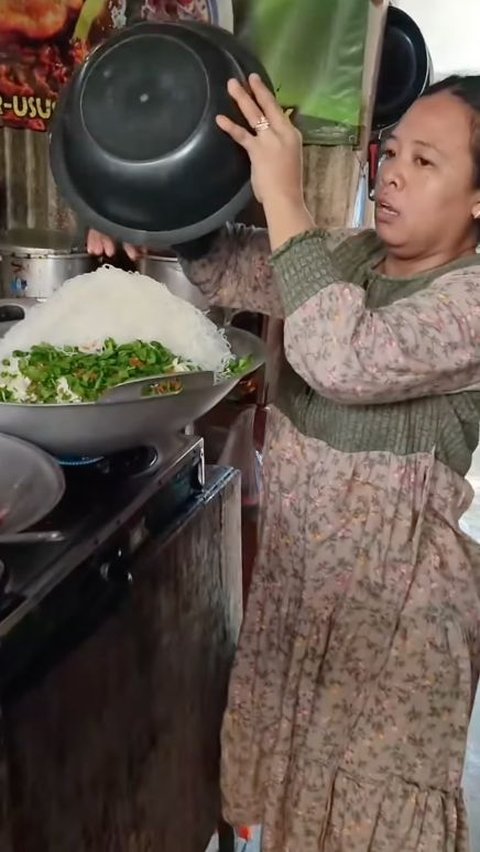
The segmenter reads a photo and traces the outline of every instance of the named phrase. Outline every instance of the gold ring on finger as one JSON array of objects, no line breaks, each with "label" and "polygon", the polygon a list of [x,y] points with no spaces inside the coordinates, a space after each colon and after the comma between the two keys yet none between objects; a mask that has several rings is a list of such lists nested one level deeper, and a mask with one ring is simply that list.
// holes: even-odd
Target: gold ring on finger
[{"label": "gold ring on finger", "polygon": [[257,123],[255,124],[254,129],[257,133],[260,132],[270,129],[270,124],[267,118],[263,115],[262,115]]}]

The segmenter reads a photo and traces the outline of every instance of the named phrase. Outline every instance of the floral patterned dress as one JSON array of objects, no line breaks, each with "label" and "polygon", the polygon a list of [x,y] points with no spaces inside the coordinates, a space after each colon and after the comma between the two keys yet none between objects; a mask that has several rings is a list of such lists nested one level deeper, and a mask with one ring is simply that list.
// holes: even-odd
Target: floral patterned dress
[{"label": "floral patterned dress", "polygon": [[476,546],[459,531],[458,521],[473,497],[464,477],[478,438],[480,407],[480,258],[467,258],[414,279],[395,281],[375,272],[384,252],[374,233],[308,233],[292,241],[269,260],[266,233],[231,226],[204,258],[185,265],[188,275],[215,303],[269,313],[285,319],[284,343],[286,362],[275,405],[271,411],[265,453],[265,500],[260,549],[232,678],[222,737],[222,782],[225,816],[233,825],[263,823],[266,852],[468,852],[468,831],[460,787],[467,730],[477,678],[480,643],[480,561]]}]

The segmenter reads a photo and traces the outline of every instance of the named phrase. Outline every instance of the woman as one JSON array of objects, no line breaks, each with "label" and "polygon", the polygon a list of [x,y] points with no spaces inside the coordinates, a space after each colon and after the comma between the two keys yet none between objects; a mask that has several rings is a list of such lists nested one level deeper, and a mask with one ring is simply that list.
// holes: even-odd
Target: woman
[{"label": "woman", "polygon": [[[473,496],[464,478],[478,440],[480,413],[480,259],[476,254],[480,209],[480,78],[452,78],[434,87],[409,110],[386,144],[377,185],[376,232],[318,232],[304,204],[300,136],[258,78],[251,78],[252,97],[233,81],[228,88],[252,128],[251,134],[220,116],[217,124],[250,154],[254,192],[264,207],[269,232],[233,227],[184,251],[186,273],[215,303],[265,312],[285,319],[285,367],[270,418],[265,457],[265,506],[261,545],[233,674],[222,736],[224,810],[232,824],[264,824],[264,852],[467,852],[466,818],[460,789],[466,735],[477,679],[480,645],[480,570],[477,547],[459,532],[458,521]],[[90,250],[113,249],[111,242],[92,233]]]}]

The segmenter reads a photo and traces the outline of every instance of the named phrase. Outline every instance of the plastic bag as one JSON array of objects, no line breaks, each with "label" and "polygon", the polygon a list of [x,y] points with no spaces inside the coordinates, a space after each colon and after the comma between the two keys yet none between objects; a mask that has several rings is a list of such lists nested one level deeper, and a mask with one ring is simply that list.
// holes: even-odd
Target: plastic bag
[{"label": "plastic bag", "polygon": [[258,512],[260,507],[262,488],[262,457],[255,447],[254,433],[256,406],[250,406],[243,410],[233,423],[219,461],[219,465],[232,467],[240,470],[242,477],[242,507],[253,512]]}]

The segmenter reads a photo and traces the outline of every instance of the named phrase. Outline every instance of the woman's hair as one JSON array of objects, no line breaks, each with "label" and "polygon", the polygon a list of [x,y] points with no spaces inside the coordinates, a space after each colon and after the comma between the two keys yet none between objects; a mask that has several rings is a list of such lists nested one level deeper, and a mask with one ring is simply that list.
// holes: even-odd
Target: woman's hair
[{"label": "woman's hair", "polygon": [[468,76],[452,75],[445,79],[434,84],[425,90],[422,97],[426,97],[443,92],[447,92],[458,98],[470,109],[472,117],[472,124],[471,147],[474,170],[474,189],[480,189],[480,75],[472,76]]}]

